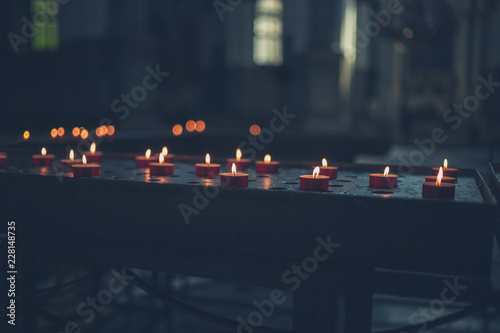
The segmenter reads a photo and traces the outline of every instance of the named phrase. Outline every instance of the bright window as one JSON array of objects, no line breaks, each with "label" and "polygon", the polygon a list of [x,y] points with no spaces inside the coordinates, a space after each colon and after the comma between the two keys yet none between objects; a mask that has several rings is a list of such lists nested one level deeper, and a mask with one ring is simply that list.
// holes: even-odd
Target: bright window
[{"label": "bright window", "polygon": [[283,63],[283,22],[282,20],[283,6],[282,0],[257,0],[255,7],[255,16],[253,24],[254,31],[253,46],[253,60],[258,65],[267,65],[278,66]]},{"label": "bright window", "polygon": [[32,22],[36,30],[31,42],[32,50],[36,52],[53,52],[57,50],[59,45],[59,37],[58,14],[59,6],[56,0],[31,0]]}]

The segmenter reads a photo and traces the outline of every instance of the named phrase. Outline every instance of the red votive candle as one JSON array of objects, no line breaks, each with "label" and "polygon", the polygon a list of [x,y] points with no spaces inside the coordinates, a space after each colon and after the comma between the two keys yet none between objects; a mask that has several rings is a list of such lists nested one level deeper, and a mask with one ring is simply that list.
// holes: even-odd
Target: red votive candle
[{"label": "red votive candle", "polygon": [[234,159],[228,159],[227,162],[227,168],[230,169],[232,168],[232,164],[235,164],[237,169],[240,170],[244,170],[248,169],[250,161],[251,160],[247,159],[241,158],[242,154],[240,149],[237,149],[236,154],[236,158]]},{"label": "red votive candle", "polygon": [[422,196],[425,198],[448,199],[454,199],[455,195],[455,191],[456,185],[451,183],[446,183],[441,181],[443,176],[444,171],[441,167],[439,173],[438,171],[437,182],[424,182],[422,189]]},{"label": "red votive candle", "polygon": [[206,153],[206,163],[199,163],[195,165],[195,172],[196,176],[214,176],[220,173],[220,164],[211,164],[210,161],[210,155]]},{"label": "red votive candle", "polygon": [[147,150],[144,156],[136,156],[136,167],[139,168],[146,168],[150,166],[150,164],[153,160],[151,157],[151,149],[147,149]]},{"label": "red votive candle", "polygon": [[[168,151],[167,147],[163,147],[162,149],[162,153],[160,153],[164,155],[164,162],[169,163],[173,163],[175,156],[174,154],[169,154]],[[159,157],[158,155],[157,157]]]},{"label": "red votive candle", "polygon": [[157,163],[151,163],[149,164],[150,172],[151,175],[173,175],[174,171],[174,164],[170,163],[165,163],[163,154],[159,154],[159,162]]},{"label": "red votive candle", "polygon": [[300,189],[305,190],[328,190],[329,183],[330,177],[328,176],[323,175],[319,175],[320,169],[319,171],[319,167],[316,167],[313,171],[312,175],[301,175],[300,178]]},{"label": "red votive candle", "polygon": [[52,154],[47,154],[46,149],[42,147],[41,154],[39,155],[33,155],[32,158],[34,167],[35,166],[46,166],[50,165],[54,162],[55,158],[56,157]]},{"label": "red votive candle", "polygon": [[328,166],[327,161],[324,157],[322,160],[322,165],[323,166],[319,167],[319,173],[320,175],[324,175],[329,177],[332,179],[336,179],[337,177],[337,172],[338,168],[336,167]]},{"label": "red votive candle", "polygon": [[81,164],[80,163],[79,161],[75,160],[74,155],[74,151],[72,150],[70,150],[69,157],[68,159],[62,159],[61,161],[61,165],[64,167],[69,168],[71,169],[73,165],[77,164]]},{"label": "red votive candle", "polygon": [[0,152],[0,167],[3,167],[7,165],[7,154],[2,152]]},{"label": "red votive candle", "polygon": [[386,188],[392,188],[397,187],[397,184],[398,176],[389,174],[389,167],[385,167],[384,174],[370,174],[369,177],[369,187]]},{"label": "red votive candle", "polygon": [[279,164],[279,162],[273,161],[271,161],[271,157],[268,153],[267,155],[265,155],[264,161],[256,161],[256,171],[260,173],[274,173],[278,172]]},{"label": "red votive candle", "polygon": [[98,164],[93,163],[91,164],[87,164],[87,160],[86,155],[82,155],[82,163],[80,164],[74,164],[72,167],[73,171],[73,175],[76,177],[86,177],[99,176],[100,170],[100,165]]},{"label": "red votive candle", "polygon": [[90,151],[88,155],[86,155],[88,164],[89,163],[92,163],[101,162],[103,154],[104,153],[96,151],[96,144],[94,143],[92,143],[90,149]]},{"label": "red votive candle", "polygon": [[[459,170],[454,168],[448,168],[448,161],[446,158],[443,163],[443,176],[455,178],[458,178]],[[437,176],[439,172],[440,168],[433,168],[433,174]]]},{"label": "red votive candle", "polygon": [[237,172],[237,169],[236,164],[233,163],[231,167],[231,173],[221,173],[220,176],[220,186],[231,187],[247,187],[249,182],[249,178],[248,180],[249,175],[245,173],[241,173]]}]

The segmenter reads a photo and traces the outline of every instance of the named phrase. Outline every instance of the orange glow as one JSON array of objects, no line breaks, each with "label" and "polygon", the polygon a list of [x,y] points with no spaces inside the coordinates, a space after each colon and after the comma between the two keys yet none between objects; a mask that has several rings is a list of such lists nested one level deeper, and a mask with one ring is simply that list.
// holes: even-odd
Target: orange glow
[{"label": "orange glow", "polygon": [[444,169],[447,169],[448,167],[448,160],[446,159],[444,159],[443,165]]},{"label": "orange glow", "polygon": [[232,172],[233,177],[235,175],[236,175],[237,170],[236,167],[235,163],[233,163],[232,166],[231,170]]},{"label": "orange glow", "polygon": [[96,135],[99,137],[103,136],[104,135],[102,131],[102,129],[103,128],[99,127],[95,130]]},{"label": "orange glow", "polygon": [[83,155],[82,158],[82,164],[86,165],[87,163],[87,159],[85,155]]},{"label": "orange glow", "polygon": [[164,163],[164,156],[165,155],[161,154],[159,156],[159,163],[162,164]]},{"label": "orange glow", "polygon": [[146,154],[145,152],[145,156],[148,160],[150,158],[151,154],[151,149],[147,149]]},{"label": "orange glow", "polygon": [[440,167],[439,172],[436,179],[436,184],[437,186],[441,186],[441,184],[443,176],[443,167]]},{"label": "orange glow", "polygon": [[206,164],[210,164],[211,160],[210,156],[207,152],[205,160],[206,162]]},{"label": "orange glow", "polygon": [[57,137],[58,133],[57,129],[55,128],[54,127],[51,131],[51,137],[53,138]]},{"label": "orange glow", "polygon": [[45,156],[47,153],[46,149],[44,146],[41,150],[41,155]]},{"label": "orange glow", "polygon": [[200,120],[195,123],[195,130],[198,132],[203,132],[205,130],[206,126],[205,122],[201,120]]},{"label": "orange glow", "polygon": [[387,177],[389,173],[390,170],[388,166],[387,166],[384,171],[384,177]]},{"label": "orange glow", "polygon": [[107,127],[107,131],[108,135],[112,136],[113,134],[114,136],[115,131],[115,127],[111,125]]},{"label": "orange glow", "polygon": [[86,129],[82,129],[80,135],[83,140],[84,138],[84,140],[88,138],[88,131]]},{"label": "orange glow", "polygon": [[191,120],[187,121],[187,122],[185,126],[187,131],[189,132],[193,132],[196,128],[196,124],[194,120]]},{"label": "orange glow", "polygon": [[319,167],[315,167],[313,171],[313,178],[317,178],[319,175],[320,170]]},{"label": "orange glow", "polygon": [[176,124],[173,128],[172,131],[175,136],[178,136],[182,134],[183,130],[182,126],[180,124]]},{"label": "orange glow", "polygon": [[162,154],[166,156],[167,154],[168,156],[168,149],[165,145],[165,147],[163,147],[162,152]]},{"label": "orange glow", "polygon": [[59,127],[57,130],[58,137],[59,135],[60,137],[64,136],[65,132],[65,129],[63,127]]},{"label": "orange glow", "polygon": [[94,143],[92,143],[90,148],[90,152],[93,154],[95,153],[96,149],[96,144]]},{"label": "orange glow", "polygon": [[103,135],[107,135],[108,133],[107,127],[104,125],[100,127],[101,129],[102,136]]},{"label": "orange glow", "polygon": [[23,138],[26,140],[29,139],[30,135],[30,132],[29,131],[25,131],[23,134]]},{"label": "orange glow", "polygon": [[261,131],[260,127],[257,125],[255,124],[250,127],[250,133],[255,136],[259,135]]},{"label": "orange glow", "polygon": [[271,157],[268,153],[266,156],[265,154],[264,161],[264,162],[268,164],[269,163],[271,162]]},{"label": "orange glow", "polygon": [[73,161],[74,159],[74,152],[72,149],[69,154],[69,159]]},{"label": "orange glow", "polygon": [[322,160],[322,167],[327,167],[328,166],[327,161],[324,157]]},{"label": "orange glow", "polygon": [[80,128],[76,127],[74,127],[72,131],[72,135],[75,137],[79,136],[80,134]]},{"label": "orange glow", "polygon": [[236,152],[236,160],[238,161],[242,160],[241,159],[242,154],[240,149],[238,148]]}]

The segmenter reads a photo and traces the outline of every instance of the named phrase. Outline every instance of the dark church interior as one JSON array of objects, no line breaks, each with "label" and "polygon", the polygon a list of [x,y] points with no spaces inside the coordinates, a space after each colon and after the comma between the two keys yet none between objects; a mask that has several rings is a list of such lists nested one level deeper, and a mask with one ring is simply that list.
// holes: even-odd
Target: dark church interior
[{"label": "dark church interior", "polygon": [[500,333],[500,35],[500,0],[0,0],[0,170],[1,332],[57,333],[108,332],[133,333]]}]

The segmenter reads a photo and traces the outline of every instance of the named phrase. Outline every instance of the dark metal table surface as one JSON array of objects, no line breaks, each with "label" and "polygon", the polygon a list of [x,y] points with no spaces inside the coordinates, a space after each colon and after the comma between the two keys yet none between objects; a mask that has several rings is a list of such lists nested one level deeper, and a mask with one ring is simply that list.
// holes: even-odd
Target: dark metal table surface
[{"label": "dark metal table surface", "polygon": [[[455,278],[469,286],[462,298],[473,300],[488,286],[497,204],[476,170],[462,170],[458,183],[456,200],[433,200],[420,198],[421,184],[429,168],[419,168],[416,174],[401,175],[395,191],[368,188],[368,173],[382,171],[384,166],[340,165],[339,175],[325,192],[299,191],[298,176],[311,173],[311,163],[288,162],[277,175],[258,175],[251,167],[249,189],[218,188],[218,178],[199,178],[194,175],[194,164],[199,158],[181,156],[175,166],[175,176],[151,176],[146,169],[136,169],[131,154],[104,157],[100,177],[74,178],[71,172],[49,167],[35,169],[30,166],[30,156],[13,154],[9,159],[9,167],[0,172],[0,185],[6,194],[1,202],[0,216],[2,220],[16,220],[19,230],[19,248],[28,255],[63,258],[158,270],[225,280],[232,280],[290,288],[282,273],[313,255],[319,238],[340,244],[326,261],[319,264],[294,299],[297,304],[297,312],[304,313],[304,302],[318,302],[324,305],[326,295],[340,289],[360,293],[386,293],[404,296],[435,297],[443,289],[443,278]],[[186,221],[179,208],[183,204],[197,210]],[[314,319],[300,316],[295,327],[306,327]],[[311,290],[318,290],[318,298],[311,300]]]}]

